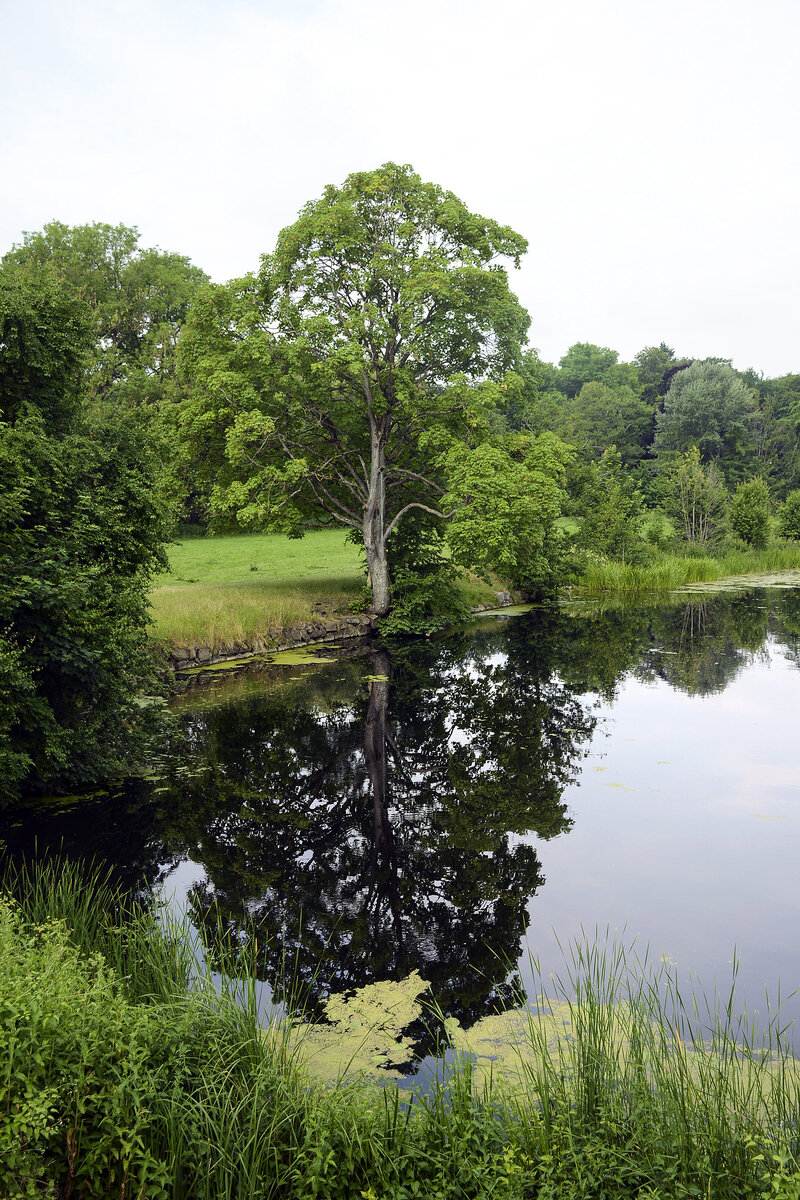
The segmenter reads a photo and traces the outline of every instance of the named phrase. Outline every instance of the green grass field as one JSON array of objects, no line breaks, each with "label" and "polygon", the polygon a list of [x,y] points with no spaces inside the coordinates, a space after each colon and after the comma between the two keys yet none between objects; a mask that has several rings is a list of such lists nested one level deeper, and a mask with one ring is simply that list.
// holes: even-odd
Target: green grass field
[{"label": "green grass field", "polygon": [[359,600],[365,582],[360,551],[337,530],[317,530],[296,541],[279,535],[236,535],[190,539],[169,547],[171,572],[156,579],[151,594],[155,638],[172,645],[224,647],[243,644],[314,618],[316,605],[331,611],[348,612]]},{"label": "green grass field", "polygon": [[[313,530],[295,541],[280,535],[247,534],[188,539],[169,547],[171,571],[155,580],[150,599],[156,639],[169,645],[195,647],[202,644],[216,649],[251,644],[255,639],[313,620],[321,606],[330,613],[349,613],[364,599],[365,577],[362,552],[338,530]],[[494,602],[495,594],[489,586],[471,577],[463,580],[461,586],[470,605]]]}]

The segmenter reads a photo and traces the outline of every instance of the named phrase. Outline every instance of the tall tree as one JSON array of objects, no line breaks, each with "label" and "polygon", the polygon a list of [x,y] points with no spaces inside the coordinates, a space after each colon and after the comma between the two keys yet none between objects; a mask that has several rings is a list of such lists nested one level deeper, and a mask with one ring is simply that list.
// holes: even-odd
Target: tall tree
[{"label": "tall tree", "polygon": [[720,540],[726,531],[728,496],[722,477],[714,462],[703,464],[698,447],[693,446],[669,466],[661,481],[665,507],[674,520],[678,536],[690,544],[709,546]]},{"label": "tall tree", "polygon": [[94,337],[93,352],[87,360],[89,393],[92,397],[122,399],[130,406],[159,399],[174,373],[176,338],[198,287],[208,281],[207,275],[183,255],[139,247],[139,231],[134,227],[96,223],[71,227],[54,220],[38,232],[24,234],[24,241],[5,255],[1,263],[5,272],[46,267],[62,282],[63,290],[84,301],[91,312]]},{"label": "tall tree", "polygon": [[738,455],[741,459],[752,443],[751,432],[756,404],[752,391],[744,384],[730,365],[716,360],[695,361],[690,367],[675,374],[665,399],[664,410],[658,414],[655,448],[659,454],[677,451],[682,453],[697,445],[703,462],[718,461],[722,468],[733,465],[729,461]]},{"label": "tall tree", "polygon": [[[512,455],[503,449],[495,417],[508,406],[501,380],[518,362],[529,319],[511,292],[503,260],[518,264],[527,242],[513,230],[470,212],[456,196],[420,179],[410,168],[389,163],[377,170],[349,176],[341,187],[328,186],[279,237],[275,252],[264,257],[258,277],[207,290],[194,307],[181,341],[181,363],[193,395],[180,411],[185,444],[217,448],[220,481],[214,495],[215,507],[242,522],[300,534],[310,513],[352,529],[363,539],[376,613],[387,614],[392,602],[386,542],[406,513],[417,510],[447,521],[458,515],[461,534],[469,513],[484,523],[499,489],[507,488],[506,529],[513,534],[515,514],[526,507],[525,536],[530,541],[536,504],[522,490],[540,484],[548,494],[562,467],[526,434],[518,435]],[[532,540],[542,545],[544,522]],[[542,511],[552,508],[544,495]]]},{"label": "tall tree", "polygon": [[106,421],[97,411],[88,416],[80,409],[83,352],[92,335],[91,315],[83,301],[61,290],[52,270],[0,271],[0,681],[0,762],[5,770],[3,799],[25,790],[51,789],[89,782],[120,766],[134,751],[145,710],[140,693],[155,682],[146,638],[148,581],[152,571],[163,564],[164,513],[155,484],[155,468],[141,424],[128,413]]}]

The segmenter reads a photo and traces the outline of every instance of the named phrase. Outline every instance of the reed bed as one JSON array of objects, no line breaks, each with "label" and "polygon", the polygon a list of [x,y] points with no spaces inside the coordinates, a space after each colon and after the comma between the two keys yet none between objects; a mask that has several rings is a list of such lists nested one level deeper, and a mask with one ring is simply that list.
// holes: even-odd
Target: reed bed
[{"label": "reed bed", "polygon": [[0,1195],[12,1197],[85,1197],[193,1200],[270,1200],[274,1197],[383,1200],[495,1198],[557,1200],[687,1197],[798,1199],[798,1080],[778,1019],[771,1022],[764,1045],[756,1043],[730,997],[686,1004],[672,979],[613,943],[599,938],[569,950],[564,975],[526,1020],[514,1081],[494,1079],[474,1055],[461,1054],[438,1082],[418,1093],[355,1078],[324,1087],[313,1082],[283,1024],[260,1027],[252,978],[221,984],[196,967],[189,930],[167,920],[158,909],[122,894],[103,876],[54,862],[6,874],[0,906],[0,1115]]},{"label": "reed bed", "polygon": [[728,577],[762,574],[800,568],[800,543],[771,546],[763,551],[747,550],[729,552],[719,557],[686,557],[668,554],[648,565],[636,565],[613,560],[598,559],[589,561],[577,587],[573,591],[592,595],[607,592],[626,594],[668,590],[691,584],[716,581]]}]

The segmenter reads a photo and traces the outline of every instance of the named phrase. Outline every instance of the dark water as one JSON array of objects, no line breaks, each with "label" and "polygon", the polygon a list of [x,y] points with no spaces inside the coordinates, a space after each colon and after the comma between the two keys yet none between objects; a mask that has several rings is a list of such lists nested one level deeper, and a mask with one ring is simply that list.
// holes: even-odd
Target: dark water
[{"label": "dark water", "polygon": [[800,1015],[793,989],[800,985],[798,834],[800,830],[800,590],[766,590],[681,599],[655,607],[602,610],[590,605],[555,608],[488,623],[449,639],[361,653],[323,667],[256,671],[194,689],[175,701],[173,728],[155,779],[131,781],[83,800],[41,802],[2,815],[0,835],[11,856],[56,847],[109,862],[126,883],[160,885],[185,901],[213,961],[221,953],[219,915],[228,962],[247,930],[257,931],[259,975],[279,1000],[288,973],[312,1007],[328,994],[420,970],[441,1009],[469,1025],[512,997],[518,980],[530,986],[529,955],[538,956],[545,975],[562,967],[561,943],[608,928],[676,964],[680,975],[726,986],[737,951],[740,991],[755,1010],[781,980],[786,1016]]}]

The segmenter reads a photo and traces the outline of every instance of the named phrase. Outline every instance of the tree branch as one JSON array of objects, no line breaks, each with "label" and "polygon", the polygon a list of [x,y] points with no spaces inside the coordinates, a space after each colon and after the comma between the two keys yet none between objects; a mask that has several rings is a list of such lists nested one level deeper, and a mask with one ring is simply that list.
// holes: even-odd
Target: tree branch
[{"label": "tree branch", "polygon": [[417,508],[427,512],[432,515],[445,520],[450,518],[463,506],[459,506],[448,513],[444,513],[439,510],[433,508],[419,502],[412,502],[402,507],[386,528],[384,532],[383,539],[384,544],[398,523],[401,517],[408,511],[413,508]]}]

